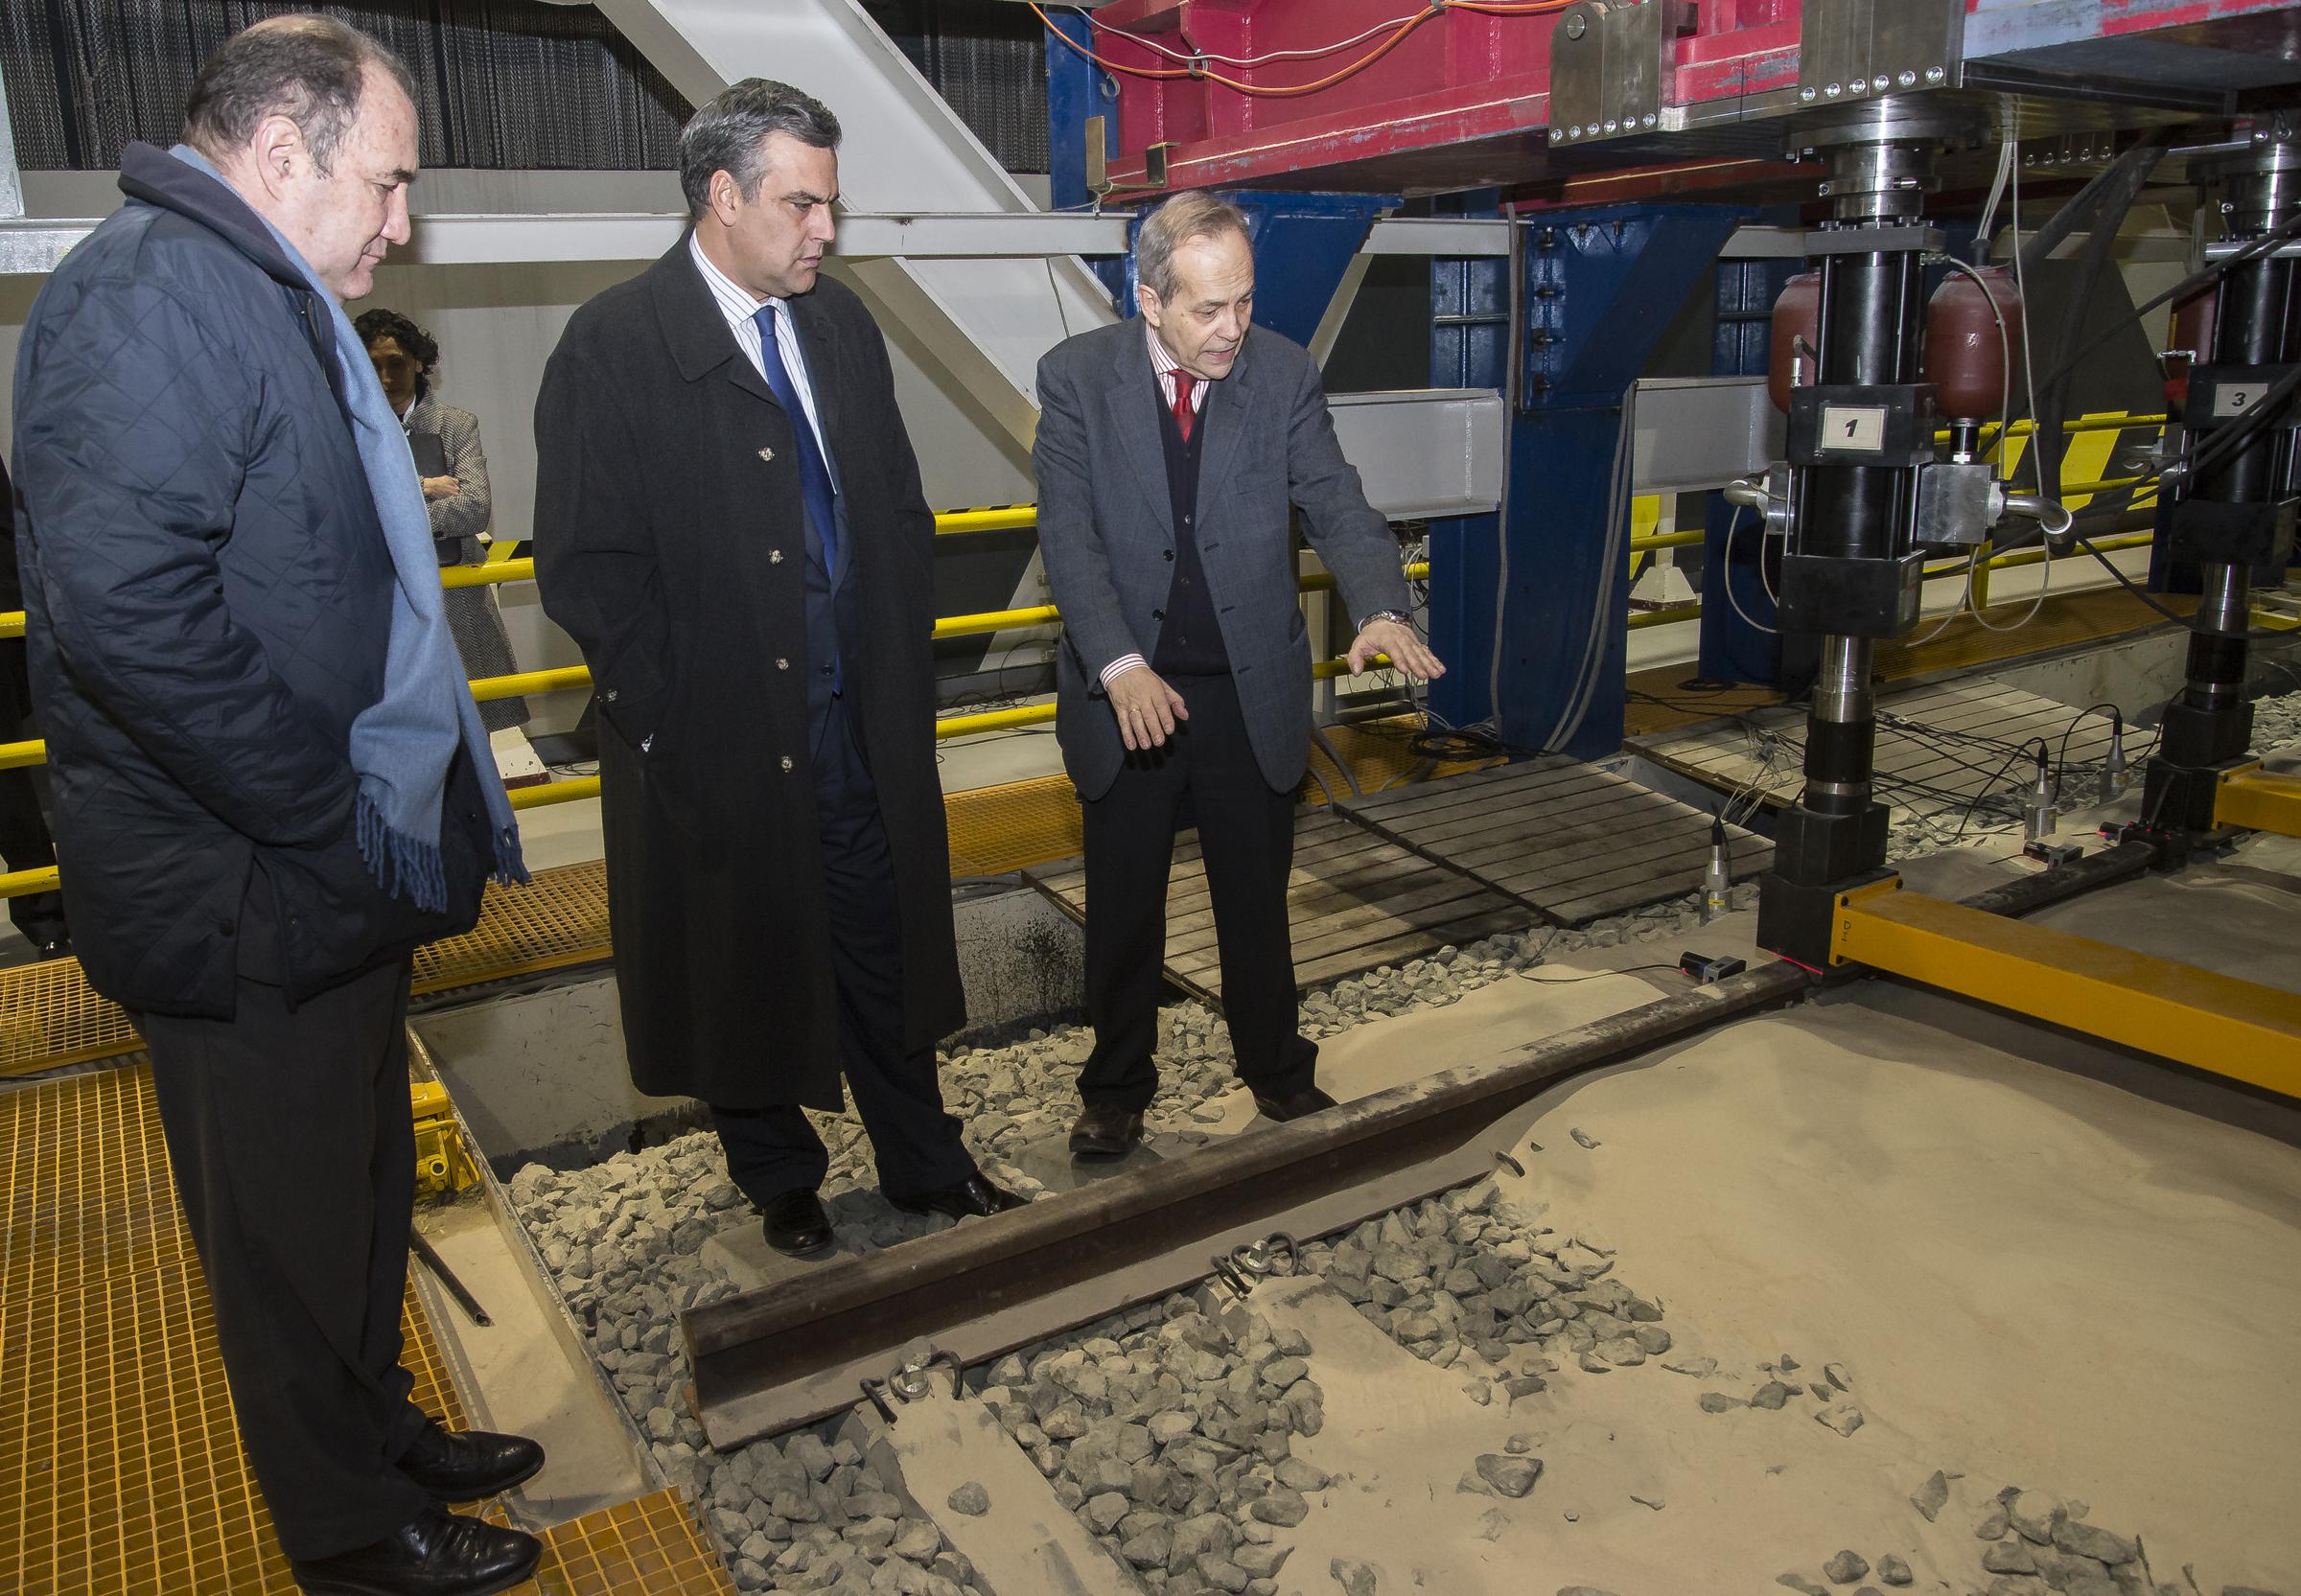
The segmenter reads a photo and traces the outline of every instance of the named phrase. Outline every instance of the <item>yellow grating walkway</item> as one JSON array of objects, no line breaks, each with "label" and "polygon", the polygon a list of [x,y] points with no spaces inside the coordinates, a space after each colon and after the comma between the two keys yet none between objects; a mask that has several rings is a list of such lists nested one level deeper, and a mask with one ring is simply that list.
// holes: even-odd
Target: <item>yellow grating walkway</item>
[{"label": "yellow grating walkway", "polygon": [[[612,1596],[625,1592],[656,1596],[734,1596],[735,1587],[725,1566],[708,1545],[695,1516],[675,1491],[665,1490],[541,1531],[546,1552],[534,1581],[518,1590],[546,1596]],[[490,1509],[490,1515],[502,1521],[500,1511]]]},{"label": "yellow grating walkway", "polygon": [[[5,1222],[0,1224],[0,1590],[34,1596],[162,1592],[293,1592],[295,1588],[239,1445],[202,1276],[175,1203],[148,1065],[24,1088],[0,1096],[0,1171],[5,1171]],[[464,1422],[420,1304],[410,1290],[405,1326],[415,1401],[455,1426]]]},{"label": "yellow grating walkway", "polygon": [[[0,1094],[0,1590],[14,1596],[294,1593],[295,1587],[239,1444],[202,1277],[174,1198],[148,1064],[70,1077]],[[567,1596],[639,1591],[675,1596],[732,1596],[732,1586],[685,1504],[667,1491],[551,1528],[538,1580],[523,1589]],[[414,1400],[456,1428],[466,1423],[419,1298],[409,1289],[404,1325]]]},{"label": "yellow grating walkway", "polygon": [[1082,847],[1081,814],[1070,778],[1060,774],[999,786],[979,788],[948,795],[945,799],[951,872],[954,877],[998,875],[1080,853]]}]

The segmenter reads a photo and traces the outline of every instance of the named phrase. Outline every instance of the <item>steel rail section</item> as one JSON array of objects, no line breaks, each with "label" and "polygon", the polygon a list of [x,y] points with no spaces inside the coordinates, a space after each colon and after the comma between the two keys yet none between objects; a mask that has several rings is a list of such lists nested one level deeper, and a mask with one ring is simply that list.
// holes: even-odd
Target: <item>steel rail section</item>
[{"label": "steel rail section", "polygon": [[1205,1279],[1217,1255],[1277,1231],[1323,1235],[1491,1169],[1500,1122],[1567,1076],[1639,1055],[1738,1017],[1790,1003],[1810,988],[1808,972],[1778,961],[1528,1044],[1498,1062],[1458,1067],[1305,1119],[1267,1126],[1197,1152],[1112,1176],[1081,1190],[685,1312],[680,1320],[694,1381],[694,1402],[710,1444],[722,1449],[844,1411],[857,1401],[862,1378],[884,1376],[919,1338],[970,1365]]}]

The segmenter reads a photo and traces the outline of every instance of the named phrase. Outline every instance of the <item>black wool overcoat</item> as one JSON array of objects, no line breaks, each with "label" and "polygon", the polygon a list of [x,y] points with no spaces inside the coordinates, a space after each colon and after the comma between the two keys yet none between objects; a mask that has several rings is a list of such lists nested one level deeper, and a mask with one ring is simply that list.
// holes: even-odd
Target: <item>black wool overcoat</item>
[{"label": "black wool overcoat", "polygon": [[[537,405],[538,481],[534,538],[543,607],[583,648],[597,697],[610,913],[629,1063],[638,1088],[733,1107],[842,1105],[837,1011],[810,763],[802,487],[792,426],[724,320],[683,241],[644,273],[599,295],[576,312],[548,363]],[[791,303],[818,411],[847,504],[847,583],[855,584],[860,629],[843,693],[878,792],[899,893],[906,1047],[926,1048],[965,1019],[950,908],[947,839],[934,748],[932,520],[895,398],[883,338],[853,291],[828,278]]]}]

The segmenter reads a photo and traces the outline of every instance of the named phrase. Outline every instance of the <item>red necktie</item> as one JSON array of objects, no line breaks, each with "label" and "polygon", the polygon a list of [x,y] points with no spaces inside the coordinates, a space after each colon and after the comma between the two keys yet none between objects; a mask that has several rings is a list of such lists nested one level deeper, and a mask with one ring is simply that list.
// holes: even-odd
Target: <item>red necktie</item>
[{"label": "red necktie", "polygon": [[1192,376],[1178,370],[1173,374],[1174,389],[1173,413],[1183,441],[1187,444],[1192,433],[1195,416],[1192,401],[1196,381]]}]

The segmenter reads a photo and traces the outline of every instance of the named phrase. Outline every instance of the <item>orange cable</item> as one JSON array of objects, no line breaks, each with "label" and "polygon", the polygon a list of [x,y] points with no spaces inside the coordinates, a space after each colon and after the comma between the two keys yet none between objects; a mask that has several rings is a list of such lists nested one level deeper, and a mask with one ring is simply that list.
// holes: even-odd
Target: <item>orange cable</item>
[{"label": "orange cable", "polygon": [[1103,70],[1133,77],[1162,81],[1192,79],[1206,81],[1252,97],[1279,99],[1310,95],[1333,86],[1371,67],[1423,25],[1452,10],[1458,9],[1499,15],[1535,15],[1566,9],[1576,0],[1529,0],[1523,4],[1510,4],[1500,0],[1430,0],[1427,10],[1404,21],[1388,37],[1356,61],[1321,79],[1305,84],[1278,87],[1246,83],[1211,71],[1201,72],[1185,67],[1152,68],[1125,66],[1108,61],[1057,29],[1035,0],[1027,0],[1030,9],[1051,35],[1071,51]]}]

